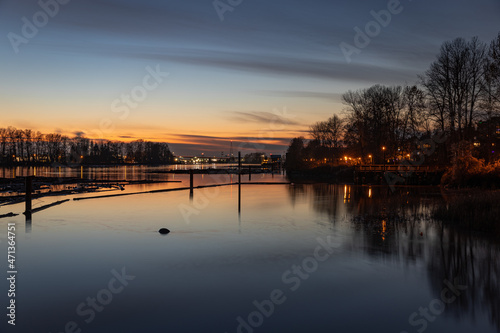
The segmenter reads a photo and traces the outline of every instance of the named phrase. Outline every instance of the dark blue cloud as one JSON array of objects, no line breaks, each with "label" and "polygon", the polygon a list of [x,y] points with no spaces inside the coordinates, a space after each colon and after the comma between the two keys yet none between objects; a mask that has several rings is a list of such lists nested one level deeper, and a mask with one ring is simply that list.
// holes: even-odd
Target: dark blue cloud
[{"label": "dark blue cloud", "polygon": [[[254,71],[341,80],[375,82],[377,77],[381,80],[398,82],[412,78],[428,64],[443,41],[458,36],[478,35],[486,39],[493,37],[499,30],[500,2],[493,0],[464,1],[449,0],[434,2],[429,0],[401,1],[403,12],[393,16],[391,22],[360,54],[353,57],[354,63],[347,66],[339,46],[340,42],[353,43],[354,27],[362,27],[372,19],[370,12],[387,8],[387,1],[346,1],[307,0],[244,1],[231,12],[226,12],[224,22],[220,21],[211,0],[172,1],[146,0],[95,0],[81,1],[73,0],[61,8],[37,39],[36,45],[50,49],[58,46],[72,49],[76,52],[104,53],[112,57],[138,57],[170,60],[189,64],[243,71]],[[23,15],[29,18],[40,8],[36,1],[7,1],[0,3],[0,27],[5,31],[19,31]],[[30,48],[29,52],[41,52],[36,48]],[[8,46],[8,39],[3,39],[4,46]]]}]

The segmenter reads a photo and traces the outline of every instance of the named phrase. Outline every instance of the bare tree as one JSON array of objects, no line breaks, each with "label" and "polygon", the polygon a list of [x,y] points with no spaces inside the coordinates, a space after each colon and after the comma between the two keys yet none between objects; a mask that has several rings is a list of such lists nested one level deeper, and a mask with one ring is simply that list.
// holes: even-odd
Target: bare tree
[{"label": "bare tree", "polygon": [[26,161],[29,163],[31,163],[32,159],[32,154],[33,136],[33,132],[31,129],[28,129],[24,130],[24,135],[26,154]]},{"label": "bare tree", "polygon": [[310,133],[314,140],[318,140],[323,146],[330,148],[340,148],[343,136],[343,121],[337,114],[324,121],[316,123],[310,127]]},{"label": "bare tree", "polygon": [[7,144],[9,139],[9,135],[8,130],[4,128],[0,128],[0,133],[1,153],[1,162],[4,163],[6,162]]},{"label": "bare tree", "polygon": [[485,65],[485,94],[484,107],[488,113],[489,118],[491,118],[493,112],[500,112],[500,32],[498,35],[491,43],[488,50],[488,54]]},{"label": "bare tree", "polygon": [[421,79],[421,83],[425,89],[429,100],[430,114],[442,129],[457,135],[458,141],[471,135],[472,128],[479,111],[479,104],[484,87],[484,72],[486,56],[486,45],[475,36],[471,41],[467,41],[462,38],[443,43],[436,61],[434,61]]},{"label": "bare tree", "polygon": [[357,140],[359,142],[358,153],[364,156],[368,153],[375,155],[379,162],[382,160],[382,153],[381,148],[386,145],[388,156],[394,155],[403,142],[405,132],[401,130],[404,123],[404,118],[405,100],[402,86],[397,86],[391,87],[376,85],[366,89],[361,90],[354,92],[350,91],[342,96],[343,101],[346,106],[347,117],[346,136],[349,141]]},{"label": "bare tree", "polygon": [[415,137],[422,132],[423,128],[422,127],[424,123],[426,105],[425,102],[425,92],[421,89],[415,85],[411,86],[406,86],[403,93],[404,95],[406,109],[406,113],[404,117],[403,131],[411,137]]}]

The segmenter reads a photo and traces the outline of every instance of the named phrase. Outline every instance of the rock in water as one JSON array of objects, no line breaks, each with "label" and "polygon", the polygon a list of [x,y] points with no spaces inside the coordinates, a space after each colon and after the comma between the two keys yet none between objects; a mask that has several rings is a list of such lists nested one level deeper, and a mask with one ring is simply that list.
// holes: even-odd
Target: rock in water
[{"label": "rock in water", "polygon": [[159,233],[165,235],[171,232],[170,231],[170,230],[166,228],[161,228],[159,231]]}]

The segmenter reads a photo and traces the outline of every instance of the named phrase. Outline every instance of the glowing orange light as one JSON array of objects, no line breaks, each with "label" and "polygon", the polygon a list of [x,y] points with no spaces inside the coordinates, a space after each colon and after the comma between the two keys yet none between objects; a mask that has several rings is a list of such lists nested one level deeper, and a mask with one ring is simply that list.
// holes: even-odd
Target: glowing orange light
[{"label": "glowing orange light", "polygon": [[386,226],[386,222],[384,219],[382,222],[382,231],[383,235],[382,236],[382,240],[385,240]]}]

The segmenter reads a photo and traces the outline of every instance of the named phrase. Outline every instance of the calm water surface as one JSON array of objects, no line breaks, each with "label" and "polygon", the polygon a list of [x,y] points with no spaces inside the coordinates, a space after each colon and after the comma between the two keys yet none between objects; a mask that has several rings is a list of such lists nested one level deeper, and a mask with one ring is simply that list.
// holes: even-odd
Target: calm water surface
[{"label": "calm water surface", "polygon": [[[7,223],[15,221],[17,230],[17,317],[15,330],[7,324],[4,313],[1,332],[64,332],[67,325],[77,325],[81,332],[421,332],[500,332],[499,247],[495,242],[442,226],[429,217],[431,206],[444,202],[439,188],[399,188],[394,194],[383,187],[366,187],[323,185],[242,185],[240,214],[238,212],[238,185],[196,190],[192,199],[186,191],[137,195],[68,202],[34,214],[31,223],[26,223],[24,215],[0,220],[0,250],[6,254]],[[175,179],[184,182],[128,186],[126,192],[185,186],[189,184],[187,175],[175,175]],[[207,175],[195,175],[195,184],[231,182],[230,175],[222,179]],[[281,175],[253,175],[252,181],[284,181]],[[23,204],[0,207],[0,214],[23,211]],[[34,202],[34,207],[45,204],[68,197],[46,197]],[[4,310],[8,286],[4,278],[0,285]],[[109,172],[120,180],[124,171],[122,167]],[[165,237],[156,232],[163,226],[173,231]],[[114,277],[122,273],[129,275],[122,284]],[[151,177],[146,168],[133,177]],[[7,271],[6,255],[2,255],[1,269]],[[156,175],[172,180],[174,175]],[[73,197],[91,196],[96,194],[80,194]]]}]

